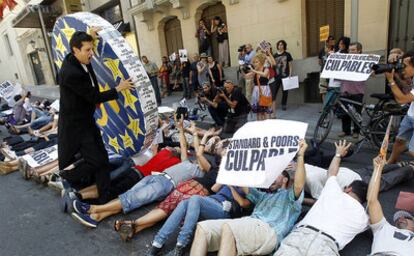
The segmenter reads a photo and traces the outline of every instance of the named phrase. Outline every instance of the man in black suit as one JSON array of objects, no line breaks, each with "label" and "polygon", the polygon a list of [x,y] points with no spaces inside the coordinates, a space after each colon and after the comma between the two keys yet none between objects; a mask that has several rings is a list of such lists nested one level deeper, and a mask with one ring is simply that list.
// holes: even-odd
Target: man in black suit
[{"label": "man in black suit", "polygon": [[[131,89],[132,85],[130,80],[122,80],[118,86],[107,91],[103,92],[99,92],[98,83],[91,64],[91,60],[93,55],[93,43],[97,36],[98,29],[92,28],[91,35],[84,32],[75,32],[70,41],[70,46],[71,52],[65,57],[59,74],[60,96],[60,113],[58,127],[58,146],[59,168],[61,170],[77,161],[77,158],[82,158],[82,162],[73,169],[69,171],[62,171],[61,176],[72,186],[81,186],[95,181],[97,185],[99,196],[98,202],[104,203],[109,200],[110,174],[110,167],[107,152],[105,149],[101,136],[100,131],[96,125],[94,117],[94,113],[99,103],[113,100],[118,98],[118,92]],[[64,190],[63,199],[63,211],[66,211],[70,200],[68,200],[68,191]]]}]

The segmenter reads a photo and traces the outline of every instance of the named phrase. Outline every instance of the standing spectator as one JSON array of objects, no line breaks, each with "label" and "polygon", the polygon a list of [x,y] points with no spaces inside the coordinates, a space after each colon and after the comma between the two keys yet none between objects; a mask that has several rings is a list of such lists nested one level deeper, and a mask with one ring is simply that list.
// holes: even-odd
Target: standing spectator
[{"label": "standing spectator", "polygon": [[200,56],[200,60],[197,64],[198,80],[199,85],[203,85],[205,82],[209,82],[209,67],[207,62],[207,58],[208,56],[204,53],[203,52]]},{"label": "standing spectator", "polygon": [[155,93],[156,99],[158,106],[162,105],[161,104],[161,96],[158,83],[158,74],[159,70],[157,66],[154,62],[150,62],[146,56],[142,56],[142,62],[143,60],[145,70],[148,75],[152,85]]},{"label": "standing spectator", "polygon": [[187,60],[187,61],[181,63],[181,70],[183,89],[183,98],[190,99],[191,99],[193,91],[192,87],[189,82],[190,76],[191,67],[191,63]]},{"label": "standing spectator", "polygon": [[[318,61],[321,68],[321,73],[322,73],[325,63],[330,53],[334,51],[335,44],[335,40],[333,36],[331,34],[326,41],[324,45],[320,51],[318,57]],[[320,78],[319,85],[319,89],[322,99],[322,103],[323,101],[324,103],[328,85],[328,80],[324,78]]]},{"label": "standing spectator", "polygon": [[252,46],[251,44],[247,44],[239,48],[239,71],[241,75],[241,78],[239,82],[239,86],[241,86],[244,90],[246,97],[250,102],[251,100],[251,96],[253,88],[253,73],[249,72],[252,71],[248,68],[251,63],[252,58],[256,55],[256,51],[254,51]]},{"label": "standing spectator", "polygon": [[161,66],[159,70],[159,76],[161,81],[162,93],[161,97],[164,98],[165,96],[170,94],[169,81],[169,76],[171,72],[172,69],[167,57],[165,56],[162,57],[162,62]]},{"label": "standing spectator", "polygon": [[381,174],[386,160],[380,156],[373,159],[374,171],[373,177],[379,177],[376,179],[372,178],[369,187],[370,194],[367,195],[368,211],[370,219],[371,227],[374,237],[370,255],[412,255],[414,248],[414,241],[411,240],[414,236],[414,218],[410,213],[402,211],[397,212],[394,216],[394,220],[395,226],[393,226],[385,219],[381,205],[378,199],[379,189],[380,191]]},{"label": "standing spectator", "polygon": [[[337,44],[335,47],[336,52],[339,53],[343,53],[345,54],[349,52],[350,37],[344,37],[344,36],[339,39]],[[342,83],[340,80],[331,78],[330,77],[328,86],[329,88],[333,88],[335,89],[331,92],[334,93],[340,89]],[[329,97],[329,94],[326,96]]]},{"label": "standing spectator", "polygon": [[[281,89],[282,87],[282,110],[286,110],[287,107],[288,91],[283,90],[282,79],[287,77],[291,77],[292,71],[292,61],[293,61],[292,57],[290,53],[286,51],[287,49],[287,45],[286,41],[282,40],[281,40],[276,43],[277,52],[273,55],[276,61],[275,67],[276,75],[276,79],[277,85],[275,94],[275,98],[280,87]],[[276,106],[275,104],[275,108],[276,110]]]},{"label": "standing spectator", "polygon": [[173,84],[174,84],[173,89],[174,90],[176,90],[181,82],[181,75],[182,77],[181,70],[181,64],[180,60],[179,55],[178,53],[175,53],[175,58],[172,62],[172,69],[171,76]]},{"label": "standing spectator", "polygon": [[229,52],[228,37],[228,33],[227,26],[219,16],[217,16],[212,20],[211,29],[211,33],[217,32],[217,36],[216,38],[218,43],[219,55],[218,59],[219,58],[218,62],[225,67],[229,67]]},{"label": "standing spectator", "polygon": [[251,62],[253,58],[256,55],[256,51],[254,51],[252,45],[250,44],[246,44],[245,47],[244,53],[245,51],[245,53],[243,57],[244,64],[248,65],[252,63]]},{"label": "standing spectator", "polygon": [[271,92],[272,98],[272,111],[271,118],[276,119],[276,95],[277,95],[276,91],[277,85],[276,76],[276,72],[274,68],[276,61],[273,56],[273,52],[271,46],[270,48],[266,50],[263,52],[266,56],[266,61],[264,66],[269,69],[269,79],[268,84]]},{"label": "standing spectator", "polygon": [[246,98],[243,94],[240,88],[235,86],[231,80],[225,80],[224,85],[225,91],[219,91],[219,95],[229,107],[224,127],[224,133],[233,133],[247,122],[247,116],[251,109],[250,104]]},{"label": "standing spectator", "polygon": [[200,97],[200,101],[206,104],[207,104],[209,113],[215,122],[216,126],[220,127],[224,126],[226,115],[227,117],[228,106],[226,102],[220,97],[218,93],[218,89],[210,85],[210,83],[206,82],[206,83],[202,85],[204,95]]},{"label": "standing spectator", "polygon": [[[358,102],[362,103],[364,95],[366,84],[365,86],[365,81],[347,81],[343,80],[341,87],[341,93],[342,97]],[[339,134],[338,137],[342,137],[351,135],[351,127],[352,119],[347,115],[342,115],[342,133]],[[361,43],[357,42],[352,42],[349,47],[349,53],[354,54],[362,54],[362,47]],[[354,123],[354,129],[352,134],[353,138],[358,138],[360,130],[358,124]],[[345,105],[350,105],[355,108],[358,113],[361,113],[362,109],[362,105],[348,103]]]},{"label": "standing spectator", "polygon": [[254,73],[254,77],[253,81],[254,85],[252,97],[252,111],[257,114],[257,120],[263,120],[268,119],[270,114],[272,113],[272,109],[271,105],[267,106],[262,106],[260,103],[260,95],[269,96],[271,93],[268,83],[269,79],[269,68],[264,67],[266,60],[266,55],[260,53],[255,56],[252,61],[254,69],[252,69],[252,73]]},{"label": "standing spectator", "polygon": [[205,53],[209,55],[211,55],[211,31],[208,29],[207,28],[206,23],[204,19],[200,19],[198,28],[196,32],[196,37],[198,38],[199,44],[199,54]]},{"label": "standing spectator", "polygon": [[195,53],[192,58],[192,62],[190,66],[189,83],[189,84],[191,87],[193,92],[197,92],[200,86],[198,82],[198,71],[197,66],[200,59],[199,56],[199,54]]},{"label": "standing spectator", "polygon": [[306,255],[310,256],[329,255],[335,256],[358,234],[366,229],[368,225],[368,217],[365,211],[363,204],[366,200],[367,186],[364,182],[358,180],[352,182],[349,186],[342,188],[338,183],[337,179],[341,158],[346,155],[351,144],[347,144],[345,140],[335,144],[336,148],[336,154],[329,168],[327,180],[319,198],[296,228],[283,240],[279,248],[274,256],[296,256]]},{"label": "standing spectator", "polygon": [[217,86],[215,87],[220,87],[222,86],[223,78],[223,71],[221,65],[215,61],[214,61],[213,57],[209,56],[208,56],[207,60],[209,69],[209,75],[211,84]]}]

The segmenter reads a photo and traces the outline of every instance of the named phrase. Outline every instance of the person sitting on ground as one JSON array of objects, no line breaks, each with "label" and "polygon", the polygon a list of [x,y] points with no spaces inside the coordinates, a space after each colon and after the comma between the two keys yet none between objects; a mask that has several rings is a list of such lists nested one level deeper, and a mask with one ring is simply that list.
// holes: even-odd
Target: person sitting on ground
[{"label": "person sitting on ground", "polygon": [[306,255],[310,256],[323,255],[339,255],[339,250],[341,250],[359,233],[365,230],[368,226],[368,217],[362,204],[366,201],[367,185],[361,181],[353,181],[346,189],[341,188],[337,181],[337,177],[341,157],[345,155],[351,144],[344,141],[335,142],[336,150],[336,155],[329,168],[329,177],[319,198],[315,204],[306,215],[302,221],[298,223],[296,228],[283,240],[278,250],[276,251],[275,256],[297,255],[298,256]]},{"label": "person sitting on ground", "polygon": [[209,252],[219,250],[219,255],[266,255],[272,252],[293,227],[301,212],[301,206],[304,195],[303,191],[305,180],[304,154],[308,145],[303,139],[300,143],[297,159],[298,163],[293,184],[293,186],[288,171],[283,171],[277,178],[269,189],[275,193],[266,193],[254,188],[243,188],[248,200],[255,205],[253,212],[250,216],[231,220],[211,220],[203,221],[198,223],[194,239],[191,250],[191,255],[205,255]]},{"label": "person sitting on ground", "polygon": [[199,99],[200,101],[208,106],[208,110],[215,123],[215,125],[219,127],[223,127],[224,125],[228,110],[228,104],[220,97],[218,93],[219,88],[218,90],[216,87],[212,87],[210,83],[209,82],[205,82],[202,86],[202,90],[203,90],[199,95]]},{"label": "person sitting on ground", "polygon": [[[206,173],[203,177],[198,177],[182,182],[155,208],[143,216],[133,221],[126,221],[120,220],[116,221],[114,226],[116,231],[119,232],[120,236],[123,241],[128,241],[136,234],[147,228],[152,226],[168,217],[176,208],[179,203],[195,195],[204,196],[208,196],[215,193],[211,189],[215,183],[218,172],[218,168],[221,157],[225,151],[225,145],[221,145],[217,144],[215,150],[211,150],[216,154],[216,158],[211,167],[210,171]],[[200,144],[200,148],[205,146],[204,144]]]},{"label": "person sitting on ground", "polygon": [[233,133],[237,130],[247,122],[248,113],[250,112],[251,108],[250,104],[246,98],[243,94],[240,88],[234,85],[234,83],[230,80],[226,80],[224,83],[224,91],[219,91],[219,95],[224,101],[228,106],[228,111],[223,130],[226,133]]},{"label": "person sitting on ground", "polygon": [[184,222],[179,233],[175,249],[174,255],[179,256],[184,255],[184,251],[191,241],[191,237],[199,219],[229,219],[233,213],[232,208],[248,208],[250,205],[250,201],[245,198],[245,194],[241,188],[218,184],[217,183],[210,189],[217,194],[206,197],[195,195],[186,200],[182,201],[172,213],[154,238],[151,250],[148,255],[154,256],[159,254],[168,238],[179,226],[182,221]]},{"label": "person sitting on ground", "polygon": [[[197,163],[193,163],[187,159],[187,143],[185,140],[182,117],[177,125],[180,130],[181,158],[182,162],[167,169],[160,174],[147,176],[126,192],[122,194],[116,199],[109,202],[103,205],[90,205],[77,200],[73,201],[74,211],[71,215],[75,220],[84,225],[91,228],[95,228],[101,220],[118,213],[122,211],[127,213],[142,206],[164,198],[181,182],[188,180],[195,177],[201,177],[210,170],[211,165],[205,157],[202,150],[200,150],[199,140],[196,128],[193,122],[190,128],[194,136],[194,148],[196,152]],[[203,138],[202,143],[203,145],[207,138]]]},{"label": "person sitting on ground", "polygon": [[374,170],[372,178],[369,184],[367,199],[368,211],[370,219],[371,227],[374,237],[370,255],[412,255],[414,248],[414,219],[412,215],[407,212],[402,211],[398,212],[394,215],[394,220],[395,226],[393,226],[385,219],[381,205],[378,199],[378,195],[381,187],[380,177],[386,161],[383,157],[377,156],[373,161]]}]

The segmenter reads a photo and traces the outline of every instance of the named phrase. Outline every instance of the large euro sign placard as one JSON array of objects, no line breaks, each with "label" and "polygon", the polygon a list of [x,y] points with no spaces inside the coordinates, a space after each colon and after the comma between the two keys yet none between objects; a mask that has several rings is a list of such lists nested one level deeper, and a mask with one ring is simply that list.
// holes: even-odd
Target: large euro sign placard
[{"label": "large euro sign placard", "polygon": [[154,92],[145,70],[138,57],[119,32],[108,22],[99,16],[91,13],[80,12],[59,18],[54,26],[52,40],[54,62],[59,71],[65,57],[70,51],[69,42],[73,34],[77,31],[85,31],[89,33],[92,27],[97,27],[101,29],[98,33],[99,38],[94,45],[95,56],[92,61],[92,65],[97,77],[100,91],[104,91],[117,86],[122,79],[132,78],[135,88],[119,94],[119,99],[100,104],[95,113],[96,124],[100,127],[104,143],[117,153],[127,156],[133,155],[150,146],[155,134],[158,122],[157,105]]},{"label": "large euro sign placard", "polygon": [[217,183],[238,186],[268,188],[289,164],[296,154],[299,149],[299,141],[305,137],[308,124],[302,122],[283,120],[266,120],[264,121],[248,122],[235,133],[228,147],[225,155],[221,161],[219,172],[217,179]]}]

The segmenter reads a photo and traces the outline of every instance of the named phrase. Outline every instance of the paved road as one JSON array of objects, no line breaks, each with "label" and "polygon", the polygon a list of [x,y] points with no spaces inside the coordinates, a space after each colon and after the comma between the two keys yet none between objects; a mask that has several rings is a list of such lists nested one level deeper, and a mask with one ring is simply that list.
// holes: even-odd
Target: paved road
[{"label": "paved road", "polygon": [[[29,255],[39,256],[70,255],[144,255],[155,233],[159,229],[160,225],[147,230],[136,236],[131,243],[122,243],[112,227],[114,221],[118,218],[134,218],[141,216],[154,207],[155,204],[144,207],[125,216],[121,214],[110,218],[102,222],[97,229],[90,230],[73,221],[70,216],[59,211],[59,197],[58,193],[42,185],[36,183],[23,180],[19,173],[15,173],[5,176],[0,176],[0,256]],[[396,199],[400,190],[414,192],[414,181],[409,181],[381,195],[381,199],[386,217],[390,220],[393,213]],[[370,252],[371,236],[368,231],[359,236],[340,253],[345,256],[359,256],[366,255]],[[280,112],[280,117],[293,117],[303,121],[311,119],[309,115],[317,116],[317,104],[312,109],[307,106],[290,106],[287,112]],[[364,147],[360,153],[346,160],[343,165],[353,168],[369,165],[376,151]],[[166,247],[167,251],[172,249],[175,241],[171,238]],[[324,150],[329,151],[333,150],[332,145],[324,145]],[[176,102],[179,96],[169,98],[170,103]],[[4,137],[6,133],[3,128],[0,136]]]}]

